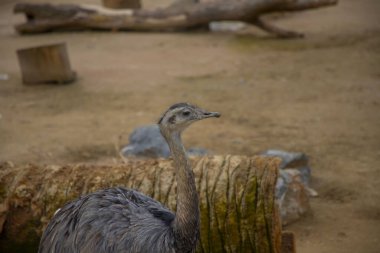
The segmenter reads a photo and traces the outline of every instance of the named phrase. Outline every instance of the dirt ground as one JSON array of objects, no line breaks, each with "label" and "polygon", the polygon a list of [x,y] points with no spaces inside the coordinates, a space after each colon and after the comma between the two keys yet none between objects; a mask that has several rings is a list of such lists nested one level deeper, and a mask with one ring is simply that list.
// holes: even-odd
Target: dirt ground
[{"label": "dirt ground", "polygon": [[[296,233],[298,252],[307,253],[353,252],[372,253],[380,252],[380,14],[380,0],[343,0],[335,7],[283,16],[275,21],[281,26],[305,32],[307,38],[296,40],[278,40],[250,27],[239,33],[215,33],[201,32],[168,34],[162,33],[71,32],[21,36],[14,32],[13,25],[22,21],[24,17],[11,14],[15,1],[2,0],[0,4],[0,73],[9,74],[9,80],[0,80],[0,160],[9,160],[19,164],[30,162],[48,164],[58,164],[78,162],[113,162],[118,159],[115,150],[116,137],[123,133],[125,143],[129,133],[136,127],[155,122],[168,106],[178,101],[187,101],[211,110],[221,111],[221,119],[206,121],[195,125],[185,133],[185,145],[204,147],[220,154],[238,154],[251,155],[270,148],[304,152],[310,156],[313,176],[312,186],[321,195],[311,200],[313,213],[286,228]],[[72,66],[80,78],[73,85],[55,85],[23,86],[15,51],[20,48],[66,41]],[[151,7],[166,2],[152,0],[146,4]],[[94,0],[87,0],[88,3],[98,3]]]}]

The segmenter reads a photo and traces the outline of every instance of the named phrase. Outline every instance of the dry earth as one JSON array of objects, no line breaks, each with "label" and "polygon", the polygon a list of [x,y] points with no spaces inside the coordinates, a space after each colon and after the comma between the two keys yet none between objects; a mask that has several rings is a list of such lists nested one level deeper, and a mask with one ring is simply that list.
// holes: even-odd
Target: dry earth
[{"label": "dry earth", "polygon": [[[286,228],[296,233],[298,252],[307,253],[355,252],[370,253],[380,252],[380,32],[380,0],[344,0],[336,7],[282,16],[275,21],[281,26],[305,32],[308,37],[300,40],[278,40],[250,28],[236,34],[199,32],[170,34],[150,33],[73,32],[23,36],[14,33],[13,25],[22,21],[24,17],[12,15],[12,8],[16,1],[2,0],[0,4],[0,73],[7,73],[10,79],[0,81],[0,160],[10,160],[20,164],[29,162],[46,163],[97,162],[117,159],[114,146],[117,135],[127,136],[135,127],[156,121],[162,111],[174,102],[188,101],[223,113],[222,119],[199,123],[186,132],[185,141],[188,146],[201,146],[221,154],[241,154],[250,155],[269,148],[306,152],[310,157],[313,170],[313,186],[320,194],[319,198],[312,199],[313,214]],[[72,85],[60,86],[23,86],[15,52],[19,48],[63,41],[67,43],[72,65],[80,79]],[[165,2],[151,0],[147,5],[153,6]],[[89,4],[96,0],[87,0]]]}]

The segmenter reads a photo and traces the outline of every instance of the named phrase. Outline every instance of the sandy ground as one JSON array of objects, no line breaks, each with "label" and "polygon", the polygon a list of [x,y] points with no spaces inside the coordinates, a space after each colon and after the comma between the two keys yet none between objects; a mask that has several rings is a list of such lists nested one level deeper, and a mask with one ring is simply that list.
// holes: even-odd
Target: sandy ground
[{"label": "sandy ground", "polygon": [[[166,108],[174,102],[186,101],[223,113],[222,119],[199,123],[185,133],[186,146],[200,146],[221,154],[241,154],[250,155],[269,148],[273,148],[304,152],[310,156],[313,173],[312,186],[321,194],[310,202],[314,213],[286,228],[296,233],[298,253],[351,252],[374,253],[380,252],[380,32],[380,0],[344,0],[336,7],[288,15],[275,21],[281,26],[305,32],[308,37],[300,40],[277,40],[252,29],[237,34],[197,32],[184,34],[83,32],[55,33],[22,37],[14,32],[13,25],[23,20],[23,16],[14,16],[11,11],[16,1],[4,1],[0,2],[0,73],[7,73],[10,80],[0,81],[0,160],[10,160],[16,163],[58,163],[113,161],[117,158],[114,146],[118,135],[122,134],[126,137],[135,127],[155,122]],[[63,86],[23,86],[15,51],[20,48],[55,42],[67,42],[72,67],[80,77],[75,84]],[[156,5],[165,1],[150,1]]]}]

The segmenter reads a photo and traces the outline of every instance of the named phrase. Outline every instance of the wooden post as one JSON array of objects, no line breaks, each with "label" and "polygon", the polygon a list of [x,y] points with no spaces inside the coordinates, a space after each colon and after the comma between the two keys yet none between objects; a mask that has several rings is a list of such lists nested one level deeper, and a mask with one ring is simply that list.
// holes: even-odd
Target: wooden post
[{"label": "wooden post", "polygon": [[282,232],[281,249],[281,253],[296,253],[295,242],[295,237],[293,232],[288,231],[284,231]]},{"label": "wooden post", "polygon": [[103,0],[103,6],[108,8],[115,9],[139,9],[141,8],[141,4],[140,0]]},{"label": "wooden post", "polygon": [[57,43],[59,44],[46,45],[35,47],[17,50],[18,57],[22,74],[23,83],[26,84],[52,83],[56,83],[60,84],[65,83],[69,83],[75,80],[75,73],[71,69],[65,43]]}]

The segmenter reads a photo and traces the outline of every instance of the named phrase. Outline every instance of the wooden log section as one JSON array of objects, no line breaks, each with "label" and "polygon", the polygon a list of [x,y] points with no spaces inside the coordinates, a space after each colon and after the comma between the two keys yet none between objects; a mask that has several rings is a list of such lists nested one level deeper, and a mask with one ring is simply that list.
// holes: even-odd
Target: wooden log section
[{"label": "wooden log section", "polygon": [[[0,252],[16,252],[11,250],[22,246],[26,253],[28,248],[34,253],[38,244],[40,235],[55,211],[67,202],[81,195],[101,189],[116,186],[122,186],[136,189],[160,201],[174,211],[176,199],[175,172],[173,168],[172,160],[128,160],[124,163],[115,165],[90,165],[86,164],[59,166],[38,166],[34,165],[16,166],[10,163],[0,163],[0,225],[1,233],[0,240]],[[198,252],[238,252],[281,253],[281,224],[275,200],[275,189],[279,160],[274,158],[233,156],[213,156],[192,159],[197,188],[200,198],[201,222],[201,235],[198,247]]]},{"label": "wooden log section", "polygon": [[282,238],[281,253],[296,253],[295,241],[295,237],[294,233],[293,233],[289,231],[286,231],[282,232]]},{"label": "wooden log section", "polygon": [[102,0],[103,6],[107,8],[116,9],[137,9],[141,8],[141,1],[139,0]]},{"label": "wooden log section", "polygon": [[261,17],[267,14],[278,12],[288,12],[299,11],[318,8],[337,4],[338,0],[199,0],[178,0],[165,8],[160,8],[153,10],[139,9],[113,10],[92,5],[70,5],[32,4],[20,3],[15,5],[14,13],[24,13],[27,18],[26,22],[15,26],[18,32],[23,34],[32,33],[37,33],[61,30],[75,30],[98,29],[115,31],[120,30],[149,31],[174,31],[190,29],[207,26],[211,21],[240,21],[252,24],[270,33],[282,38],[288,38],[301,37],[302,34],[295,32],[282,29],[274,26],[268,23]]},{"label": "wooden log section", "polygon": [[57,44],[47,45],[17,50],[17,53],[22,75],[23,84],[57,83],[60,84],[69,83],[75,80],[75,73],[71,69],[71,68],[65,42]]}]

